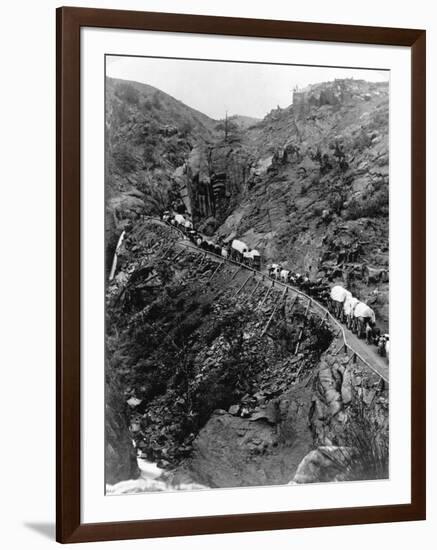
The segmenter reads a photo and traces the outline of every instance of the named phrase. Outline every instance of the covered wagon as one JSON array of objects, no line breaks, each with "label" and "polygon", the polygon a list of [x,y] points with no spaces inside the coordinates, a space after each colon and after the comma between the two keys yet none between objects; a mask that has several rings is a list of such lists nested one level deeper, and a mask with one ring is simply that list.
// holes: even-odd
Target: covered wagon
[{"label": "covered wagon", "polygon": [[361,302],[356,298],[352,296],[347,296],[346,300],[344,301],[343,310],[344,315],[346,324],[349,329],[353,329],[354,313],[355,307]]},{"label": "covered wagon", "polygon": [[231,257],[236,261],[242,262],[244,257],[244,253],[248,252],[249,248],[244,242],[236,239],[233,239],[231,246]]},{"label": "covered wagon", "polygon": [[351,292],[339,285],[335,285],[337,286],[332,287],[330,293],[330,303],[331,309],[338,318],[342,318],[343,314],[343,306],[345,301],[348,297],[352,297]]},{"label": "covered wagon", "polygon": [[375,323],[376,319],[374,311],[366,304],[360,301],[355,307],[353,315],[354,317],[354,322],[356,331],[359,337],[364,337],[365,334],[370,335],[371,329]]}]

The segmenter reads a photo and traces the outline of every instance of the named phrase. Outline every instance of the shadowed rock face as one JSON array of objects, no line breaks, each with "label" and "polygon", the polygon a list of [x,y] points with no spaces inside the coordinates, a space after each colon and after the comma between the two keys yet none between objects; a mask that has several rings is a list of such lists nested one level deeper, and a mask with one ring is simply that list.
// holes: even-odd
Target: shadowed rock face
[{"label": "shadowed rock face", "polygon": [[351,449],[346,447],[323,446],[309,452],[303,459],[298,468],[291,484],[296,483],[302,484],[305,483],[314,483],[338,481],[342,481],[346,478],[344,474],[352,460],[353,453]]},{"label": "shadowed rock face", "polygon": [[105,407],[105,482],[112,485],[124,480],[134,479],[138,477],[140,473],[137,462],[136,453],[132,443],[132,439],[129,432],[126,412],[123,407],[119,392],[120,388],[116,391],[113,385],[109,384]]},{"label": "shadowed rock face", "polygon": [[[347,428],[355,407],[364,405],[369,423],[366,427],[355,424],[354,430],[367,430],[362,436],[371,444],[375,440],[388,438],[388,407],[387,392],[377,376],[363,369],[358,365],[347,365],[347,358],[332,355],[338,343],[334,342],[332,346],[324,353],[317,367],[291,389],[254,411],[249,418],[238,417],[224,411],[216,411],[194,442],[192,457],[187,468],[190,476],[198,482],[213,487],[222,487],[339,481],[358,478],[372,478],[373,474],[386,478],[384,469],[376,474],[367,470],[370,466],[361,463],[359,453],[368,451],[349,446],[356,444],[355,433],[349,434]],[[230,412],[237,414],[238,407],[230,407]]]},{"label": "shadowed rock face", "polygon": [[286,484],[292,479],[295,471],[303,456],[311,450],[313,439],[308,420],[311,403],[311,385],[304,382],[261,409],[250,418],[237,417],[224,411],[216,411],[194,442],[193,455],[188,468],[194,480],[212,487],[223,487]]},{"label": "shadowed rock face", "polygon": [[[199,255],[188,250],[178,255],[176,263],[168,259],[154,262],[153,258],[170,245],[175,236],[167,237],[168,229],[157,226],[155,235],[146,221],[144,226],[137,224],[127,235],[120,252],[120,270],[108,288],[108,302],[112,311],[139,329],[108,333],[110,368],[107,372],[109,383],[107,425],[107,478],[110,485],[124,479],[133,479],[137,472],[131,437],[147,458],[170,472],[172,485],[196,483],[207,487],[220,487],[286,484],[293,480],[300,462],[312,451],[322,446],[348,446],[343,434],[351,411],[357,400],[370,410],[376,426],[385,438],[388,430],[387,393],[379,379],[338,351],[341,343],[310,317],[307,323],[299,354],[293,353],[304,309],[302,304],[278,310],[266,336],[261,338],[260,333],[271,313],[275,299],[271,294],[260,309],[255,310],[267,289],[261,285],[242,310],[236,293],[248,276],[227,266],[213,279],[221,292],[209,281],[217,265],[210,259],[199,265]],[[181,320],[188,321],[191,370],[185,374],[180,369],[180,346],[186,339],[180,331]],[[228,379],[236,359],[243,370],[240,377],[237,371]],[[164,326],[168,339],[161,328],[157,339],[149,328]],[[253,359],[264,361],[251,373]],[[229,353],[234,345],[240,350],[231,360]],[[257,289],[252,281],[245,289],[249,292]],[[158,362],[168,358],[165,371]],[[191,423],[186,425],[188,403]],[[229,332],[229,322],[235,330]],[[149,346],[151,336],[155,345]]]}]

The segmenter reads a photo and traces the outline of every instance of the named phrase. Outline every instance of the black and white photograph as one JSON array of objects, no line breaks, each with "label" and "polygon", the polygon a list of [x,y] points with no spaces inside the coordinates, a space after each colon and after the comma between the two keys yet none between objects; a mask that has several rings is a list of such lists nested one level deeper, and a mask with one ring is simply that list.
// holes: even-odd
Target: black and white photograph
[{"label": "black and white photograph", "polygon": [[346,482],[390,479],[389,430],[390,331],[389,320],[389,70],[130,56],[110,54],[105,57],[105,274],[105,495]]}]

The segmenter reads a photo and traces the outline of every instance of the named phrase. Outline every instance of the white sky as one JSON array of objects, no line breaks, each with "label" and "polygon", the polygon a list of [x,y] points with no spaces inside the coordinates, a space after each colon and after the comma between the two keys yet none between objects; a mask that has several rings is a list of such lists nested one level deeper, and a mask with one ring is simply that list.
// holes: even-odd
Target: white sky
[{"label": "white sky", "polygon": [[224,118],[226,111],[231,115],[236,114],[262,118],[272,109],[278,106],[284,108],[292,103],[292,91],[295,86],[303,87],[309,84],[333,80],[337,78],[352,78],[373,81],[389,81],[389,72],[376,70],[322,67],[242,63],[154,58],[107,56],[107,76],[145,83],[160,89],[186,104],[215,119]]}]

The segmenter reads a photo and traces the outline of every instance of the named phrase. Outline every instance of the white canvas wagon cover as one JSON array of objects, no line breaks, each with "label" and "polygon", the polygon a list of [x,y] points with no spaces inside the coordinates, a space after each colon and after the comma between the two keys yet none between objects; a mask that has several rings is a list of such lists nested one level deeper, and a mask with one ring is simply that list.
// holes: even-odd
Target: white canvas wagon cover
[{"label": "white canvas wagon cover", "polygon": [[352,296],[352,294],[341,286],[340,285],[336,285],[331,289],[330,294],[331,299],[338,302],[344,302],[347,297]]},{"label": "white canvas wagon cover", "polygon": [[235,238],[232,242],[232,248],[243,254],[248,251],[248,246],[243,242],[236,239]]},{"label": "white canvas wagon cover", "polygon": [[352,296],[348,296],[345,301],[344,304],[344,313],[349,316],[350,315],[354,312],[354,308],[356,307],[359,302],[360,301],[356,298]]},{"label": "white canvas wagon cover", "polygon": [[375,314],[373,310],[366,304],[362,302],[359,302],[355,308],[354,312],[354,316],[358,318],[365,318],[369,319],[374,322],[375,322]]},{"label": "white canvas wagon cover", "polygon": [[244,258],[251,259],[255,259],[255,258],[260,256],[259,252],[255,249],[247,252],[246,252],[243,254]]}]

